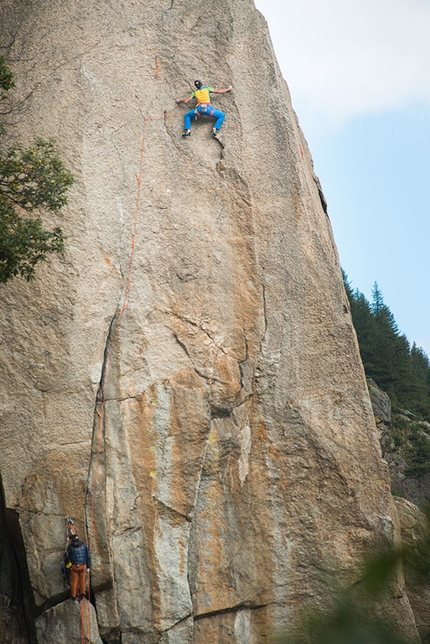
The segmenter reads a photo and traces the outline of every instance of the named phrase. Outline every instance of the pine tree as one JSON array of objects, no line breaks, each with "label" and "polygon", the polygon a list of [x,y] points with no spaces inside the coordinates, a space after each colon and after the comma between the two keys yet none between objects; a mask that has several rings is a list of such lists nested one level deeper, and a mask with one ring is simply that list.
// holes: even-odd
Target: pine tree
[{"label": "pine tree", "polygon": [[409,343],[406,337],[400,334],[393,315],[389,308],[384,302],[382,294],[376,282],[372,291],[372,298],[371,311],[376,323],[376,331],[373,341],[373,371],[371,375],[381,388],[391,395],[394,400],[405,403],[411,388],[410,381],[410,374]]},{"label": "pine tree", "polygon": [[356,331],[364,368],[367,376],[373,378],[378,385],[388,393],[393,403],[421,414],[430,419],[430,362],[425,352],[414,344],[411,347],[405,335],[401,334],[391,311],[384,301],[382,293],[376,281],[372,291],[372,303],[368,302],[364,295],[357,289],[353,290],[345,273],[343,273],[345,287],[350,303],[352,317]]},{"label": "pine tree", "polygon": [[419,347],[417,347],[415,343],[413,343],[410,354],[411,362],[411,376],[414,395],[417,401],[418,411],[419,411],[426,416],[430,416],[430,363],[427,354]]}]

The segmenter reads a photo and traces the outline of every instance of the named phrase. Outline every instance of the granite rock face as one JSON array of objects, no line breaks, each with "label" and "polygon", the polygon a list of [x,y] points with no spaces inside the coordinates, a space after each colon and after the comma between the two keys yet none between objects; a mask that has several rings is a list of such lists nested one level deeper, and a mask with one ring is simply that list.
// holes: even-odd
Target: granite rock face
[{"label": "granite rock face", "polygon": [[[402,544],[407,548],[413,550],[421,542],[428,539],[428,523],[425,514],[414,504],[400,497],[395,497],[395,503],[398,513],[401,529]],[[410,573],[406,572],[406,579],[407,593],[413,610],[416,623],[420,636],[423,642],[430,642],[430,585],[417,584],[416,579],[412,578]]]},{"label": "granite rock face", "polygon": [[388,394],[379,388],[373,379],[369,378],[367,382],[376,424],[381,433],[388,431],[390,429],[392,421],[391,414],[391,402]]},{"label": "granite rock face", "polygon": [[[32,284],[17,280],[2,289],[0,368],[2,422],[0,460],[7,507],[19,515],[34,606],[63,597],[59,567],[64,547],[64,514],[70,514],[93,550],[92,581],[101,638],[110,643],[137,644],[247,644],[268,641],[270,634],[293,622],[304,607],[327,600],[323,571],[336,569],[341,581],[353,584],[361,577],[358,561],[374,541],[393,541],[396,527],[387,469],[383,461],[325,202],[271,47],[266,25],[250,0],[148,0],[49,2],[2,0],[0,28],[16,73],[15,102],[27,106],[13,130],[22,140],[53,136],[75,180],[68,207],[57,217],[67,235],[67,254],[40,267]],[[183,107],[173,100],[188,95],[195,77],[214,87],[234,86],[231,93],[213,96],[213,105],[228,114],[219,140],[211,139],[208,121],[193,122],[191,138],[181,139]],[[387,607],[414,641],[416,632],[409,603],[399,580],[396,597]],[[58,633],[54,609],[49,628]]]},{"label": "granite rock face", "polygon": [[378,430],[383,457],[389,468],[392,493],[401,496],[421,508],[425,508],[430,495],[430,475],[423,461],[426,451],[426,446],[430,438],[430,424],[418,416],[407,410],[398,410],[392,414],[390,398],[371,378],[367,382],[376,424]]},{"label": "granite rock face", "polygon": [[69,644],[81,644],[82,640],[82,629],[84,634],[85,643],[92,644],[103,644],[98,631],[95,609],[85,598],[81,603],[76,603],[71,599],[45,611],[36,621],[37,640],[39,644],[49,644],[66,642]]}]

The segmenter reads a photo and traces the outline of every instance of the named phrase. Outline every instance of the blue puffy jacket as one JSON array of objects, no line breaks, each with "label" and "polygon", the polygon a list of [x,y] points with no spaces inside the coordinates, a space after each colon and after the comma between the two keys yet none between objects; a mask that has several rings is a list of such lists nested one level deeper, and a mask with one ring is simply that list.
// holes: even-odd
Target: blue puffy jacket
[{"label": "blue puffy jacket", "polygon": [[67,558],[72,564],[76,565],[80,565],[85,564],[90,570],[91,566],[91,561],[90,554],[86,545],[79,541],[77,541],[70,544],[67,549]]}]

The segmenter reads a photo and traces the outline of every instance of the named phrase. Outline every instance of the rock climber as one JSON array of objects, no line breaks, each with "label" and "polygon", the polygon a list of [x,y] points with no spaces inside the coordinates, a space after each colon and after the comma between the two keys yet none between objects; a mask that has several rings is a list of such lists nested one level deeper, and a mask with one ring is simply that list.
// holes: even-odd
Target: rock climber
[{"label": "rock climber", "polygon": [[225,117],[224,113],[214,108],[210,103],[210,93],[222,94],[232,90],[232,86],[222,89],[214,89],[208,86],[204,86],[199,79],[194,82],[196,89],[187,99],[176,99],[176,103],[187,103],[193,99],[197,101],[196,107],[184,115],[184,131],[182,136],[186,137],[191,135],[191,118],[201,116],[208,116],[217,119],[211,134],[216,138],[219,132]]},{"label": "rock climber", "polygon": [[[76,534],[70,536],[70,541],[65,555],[66,567],[71,566],[71,596],[73,600],[78,601],[85,597],[86,587],[86,573],[90,573],[91,560],[89,551],[85,543],[81,542]],[[77,596],[78,588],[79,586],[79,597]]]}]

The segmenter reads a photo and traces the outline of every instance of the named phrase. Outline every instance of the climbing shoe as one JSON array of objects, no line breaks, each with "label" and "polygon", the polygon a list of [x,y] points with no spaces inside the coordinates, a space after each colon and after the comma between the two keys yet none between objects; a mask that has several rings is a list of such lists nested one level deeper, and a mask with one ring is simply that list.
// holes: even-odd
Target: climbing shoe
[{"label": "climbing shoe", "polygon": [[72,599],[73,601],[78,603],[79,602],[79,598],[77,597],[72,597]]},{"label": "climbing shoe", "polygon": [[218,131],[216,128],[213,128],[212,132],[212,136],[216,139],[219,133],[219,129]]},{"label": "climbing shoe", "polygon": [[189,137],[190,135],[190,130],[185,130],[182,135],[184,137]]}]

